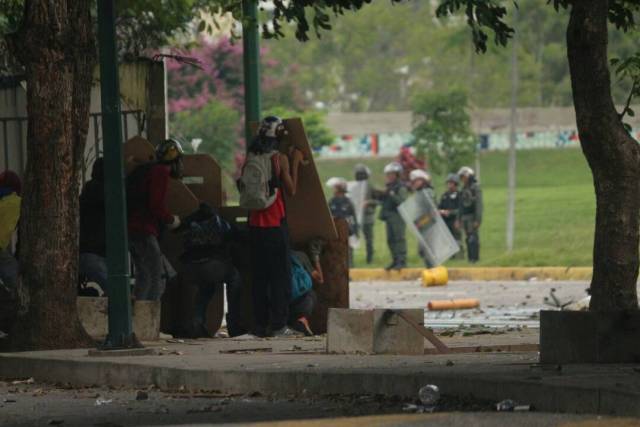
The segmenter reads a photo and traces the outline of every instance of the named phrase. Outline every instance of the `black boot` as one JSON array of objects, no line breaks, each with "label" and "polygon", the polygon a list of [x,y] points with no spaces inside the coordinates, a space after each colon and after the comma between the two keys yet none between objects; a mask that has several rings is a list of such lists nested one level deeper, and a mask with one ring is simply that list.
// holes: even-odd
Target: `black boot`
[{"label": "black boot", "polygon": [[398,261],[394,260],[386,267],[385,268],[386,271],[389,271],[396,268],[397,262]]}]

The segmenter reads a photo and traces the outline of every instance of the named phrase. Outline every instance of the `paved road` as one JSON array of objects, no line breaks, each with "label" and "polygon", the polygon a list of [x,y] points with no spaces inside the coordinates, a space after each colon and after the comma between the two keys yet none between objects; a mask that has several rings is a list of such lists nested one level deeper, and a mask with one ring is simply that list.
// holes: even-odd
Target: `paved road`
[{"label": "paved road", "polygon": [[570,421],[574,427],[588,421],[595,422],[594,426],[633,425],[629,424],[615,424],[613,419],[589,415],[585,416],[538,413],[492,413],[492,404],[483,402],[443,400],[439,410],[446,411],[433,414],[411,414],[403,412],[406,401],[368,396],[313,399],[302,396],[293,396],[270,398],[259,396],[240,396],[230,397],[200,394],[170,393],[148,390],[148,399],[136,400],[137,390],[115,390],[104,388],[91,388],[75,390],[40,384],[14,384],[0,382],[0,425],[15,427],[50,426],[75,427],[180,426],[247,425],[261,423],[265,426],[420,426],[540,426],[567,426]]},{"label": "paved road", "polygon": [[430,327],[449,327],[461,325],[481,325],[498,327],[517,326],[539,327],[538,312],[542,309],[553,309],[545,303],[545,297],[550,298],[551,289],[555,290],[555,295],[563,304],[572,301],[577,302],[588,296],[586,290],[589,286],[589,282],[515,281],[487,282],[452,282],[442,287],[422,287],[417,280],[407,282],[352,282],[350,286],[350,304],[352,308],[426,308],[428,301],[441,299],[476,298],[480,300],[480,309],[436,312],[425,312],[425,320]]}]

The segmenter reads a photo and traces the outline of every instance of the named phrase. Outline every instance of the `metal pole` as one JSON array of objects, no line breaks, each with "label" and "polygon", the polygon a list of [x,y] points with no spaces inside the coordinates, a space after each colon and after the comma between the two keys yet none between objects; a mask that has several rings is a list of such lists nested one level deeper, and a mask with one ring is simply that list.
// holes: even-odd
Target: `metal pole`
[{"label": "metal pole", "polygon": [[129,275],[128,240],[123,158],[122,153],[122,126],[121,121],[117,57],[115,33],[115,11],[114,0],[98,0],[98,39],[99,43],[103,146],[104,157],[105,187],[106,248],[108,275],[107,289],[108,293],[108,336],[102,348],[109,349],[139,347],[132,330],[132,320]]},{"label": "metal pole", "polygon": [[[511,106],[509,147],[508,158],[508,195],[506,233],[506,242],[507,252],[512,252],[514,245],[515,223],[515,202],[516,180],[516,153],[517,131],[517,113],[518,91],[518,62],[517,53],[518,43],[516,30],[512,41],[511,62]],[[514,21],[517,21],[517,8],[514,12]]]},{"label": "metal pole", "polygon": [[243,48],[245,115],[245,137],[247,147],[253,137],[253,133],[251,129],[251,122],[259,122],[261,113],[260,90],[260,64],[259,41],[260,33],[258,15],[258,4],[257,0],[242,0],[243,12]]}]

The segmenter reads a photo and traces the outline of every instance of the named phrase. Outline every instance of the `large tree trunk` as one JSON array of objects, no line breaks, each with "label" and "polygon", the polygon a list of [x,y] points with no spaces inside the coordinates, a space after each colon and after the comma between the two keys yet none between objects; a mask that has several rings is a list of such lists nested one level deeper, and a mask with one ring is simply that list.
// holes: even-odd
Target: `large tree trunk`
[{"label": "large tree trunk", "polygon": [[634,310],[638,308],[636,285],[639,261],[638,255],[640,192],[640,147],[624,128],[612,101],[607,53],[608,32],[607,23],[609,2],[605,0],[575,0],[573,4],[567,34],[568,55],[577,123],[582,149],[592,171],[597,204],[593,264],[594,268],[591,286],[591,310],[599,311]]},{"label": "large tree trunk", "polygon": [[27,102],[28,122],[27,145],[28,160],[24,180],[24,196],[22,201],[20,229],[20,256],[22,279],[20,290],[24,298],[21,313],[10,335],[12,349],[40,349],[67,348],[90,344],[90,340],[79,320],[76,308],[78,269],[78,230],[80,173],[89,121],[90,96],[96,52],[90,14],[91,1],[65,0],[26,0],[22,29],[9,41],[13,52],[25,68],[27,87]]}]

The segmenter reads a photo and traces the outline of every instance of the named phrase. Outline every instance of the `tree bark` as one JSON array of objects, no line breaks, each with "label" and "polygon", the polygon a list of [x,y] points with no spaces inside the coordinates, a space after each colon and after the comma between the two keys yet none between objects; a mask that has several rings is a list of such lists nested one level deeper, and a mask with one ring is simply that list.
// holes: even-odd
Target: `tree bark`
[{"label": "tree bark", "polygon": [[577,0],[573,2],[567,33],[568,54],[575,110],[581,146],[592,172],[597,203],[595,235],[593,257],[593,272],[590,310],[598,311],[638,310],[636,285],[639,261],[638,257],[640,196],[640,147],[624,128],[613,103],[607,53],[608,31],[607,27],[609,0]]},{"label": "tree bark", "polygon": [[77,347],[91,343],[78,318],[76,306],[78,266],[79,191],[81,183],[81,168],[89,122],[92,75],[96,57],[94,35],[91,22],[89,1],[67,0],[26,0],[22,27],[9,41],[14,54],[24,66],[27,85],[27,111],[28,115],[27,152],[28,159],[24,179],[24,193],[21,209],[20,233],[21,293],[24,298],[18,319],[10,335],[12,349],[45,349]]}]

